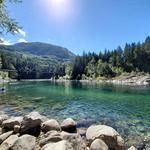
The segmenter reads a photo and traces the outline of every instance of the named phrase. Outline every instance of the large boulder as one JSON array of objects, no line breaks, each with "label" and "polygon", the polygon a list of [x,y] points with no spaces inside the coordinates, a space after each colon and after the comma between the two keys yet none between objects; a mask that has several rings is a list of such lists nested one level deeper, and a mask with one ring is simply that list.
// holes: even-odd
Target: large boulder
[{"label": "large boulder", "polygon": [[73,133],[75,133],[77,131],[76,127],[76,123],[72,118],[68,118],[64,120],[61,124],[61,129],[66,132]]},{"label": "large boulder", "polygon": [[23,117],[11,117],[11,118],[4,121],[3,120],[2,127],[10,130],[13,130],[15,125],[21,125],[21,123],[23,119]]},{"label": "large boulder", "polygon": [[92,143],[90,147],[90,150],[109,150],[109,149],[105,142],[100,139],[95,139]]},{"label": "large boulder", "polygon": [[29,134],[37,136],[40,134],[42,119],[43,121],[43,116],[42,116],[37,112],[31,112],[31,113],[25,116],[24,116],[23,120],[21,124],[20,133],[23,134]]},{"label": "large boulder", "polygon": [[0,136],[0,144],[5,140],[11,135],[13,134],[13,131],[9,131],[9,132],[4,133],[1,135]]},{"label": "large boulder", "polygon": [[8,137],[0,146],[0,150],[9,150],[15,143],[18,139],[18,135],[12,135]]},{"label": "large boulder", "polygon": [[68,141],[62,140],[62,141],[55,143],[50,143],[45,145],[42,149],[43,150],[74,150],[70,143]]},{"label": "large boulder", "polygon": [[47,132],[53,130],[60,131],[61,129],[59,124],[56,120],[52,119],[50,120],[48,120],[43,123],[42,122],[42,127],[41,127],[43,132]]},{"label": "large boulder", "polygon": [[24,134],[26,135],[23,135],[20,137],[18,139],[12,147],[11,150],[36,150],[36,138],[34,136],[28,135]]},{"label": "large boulder", "polygon": [[104,125],[92,125],[94,126],[90,126],[87,130],[86,135],[87,141],[88,139],[91,144],[94,140],[98,138],[103,140],[106,143],[110,149],[117,150],[125,150],[126,148],[124,141],[117,131],[111,127]]}]

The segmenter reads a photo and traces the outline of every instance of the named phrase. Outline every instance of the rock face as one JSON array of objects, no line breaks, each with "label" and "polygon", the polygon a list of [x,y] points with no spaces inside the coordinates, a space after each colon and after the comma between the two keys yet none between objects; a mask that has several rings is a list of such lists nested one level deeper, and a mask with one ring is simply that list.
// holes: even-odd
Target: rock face
[{"label": "rock face", "polygon": [[1,135],[0,136],[0,144],[5,140],[11,135],[13,134],[13,131],[9,131],[9,132],[4,133]]},{"label": "rock face", "polygon": [[45,145],[42,149],[43,150],[74,150],[70,143],[64,140],[61,141],[56,143],[50,143]]},{"label": "rock face", "polygon": [[93,141],[90,147],[90,150],[109,150],[108,146],[100,139],[97,139]]},{"label": "rock face", "polygon": [[30,114],[25,116],[23,119],[22,123],[21,124],[21,128],[20,130],[21,134],[29,134],[33,135],[38,136],[40,132],[42,120],[42,116],[37,112],[31,112]]},{"label": "rock face", "polygon": [[117,150],[125,150],[126,148],[125,143],[124,145],[124,141],[117,131],[110,127],[105,125],[95,125],[97,126],[92,126],[87,129],[86,136],[87,140],[89,140],[89,142],[93,142],[94,140],[98,138],[102,140],[107,144],[110,149]]},{"label": "rock face", "polygon": [[20,125],[23,119],[23,117],[13,117],[7,120],[3,121],[2,126],[4,128],[11,130],[13,130],[15,125]]},{"label": "rock face", "polygon": [[0,150],[9,150],[15,143],[18,139],[18,135],[12,135],[6,139],[0,146]]},{"label": "rock face", "polygon": [[61,129],[64,131],[71,133],[75,133],[77,129],[76,128],[76,123],[72,118],[68,118],[64,120],[61,125]]},{"label": "rock face", "polygon": [[42,127],[41,127],[43,132],[45,132],[53,130],[60,131],[61,129],[59,124],[56,120],[52,119],[50,120],[48,120],[43,123],[42,122]]},{"label": "rock face", "polygon": [[35,146],[36,144],[36,138],[34,136],[28,135],[24,135],[20,137],[19,137],[17,141],[15,143],[11,149],[12,150],[36,150]]}]

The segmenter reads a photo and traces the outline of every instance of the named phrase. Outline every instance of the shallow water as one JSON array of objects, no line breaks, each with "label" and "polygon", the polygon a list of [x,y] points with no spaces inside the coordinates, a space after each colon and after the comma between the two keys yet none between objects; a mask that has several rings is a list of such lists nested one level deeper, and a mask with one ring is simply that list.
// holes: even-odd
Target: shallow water
[{"label": "shallow water", "polygon": [[73,118],[79,122],[78,127],[84,127],[94,123],[99,124],[104,124],[109,125],[115,128],[126,140],[129,146],[136,143],[142,144],[140,146],[145,144],[150,143],[150,87],[146,86],[127,86],[108,84],[102,84],[79,82],[55,82],[51,81],[39,82],[30,82],[27,81],[23,82],[17,82],[6,86],[7,91],[3,94],[0,94],[0,109],[5,111],[11,115],[17,115],[26,114],[31,111],[36,110],[43,114],[61,121],[65,118],[69,117]]}]

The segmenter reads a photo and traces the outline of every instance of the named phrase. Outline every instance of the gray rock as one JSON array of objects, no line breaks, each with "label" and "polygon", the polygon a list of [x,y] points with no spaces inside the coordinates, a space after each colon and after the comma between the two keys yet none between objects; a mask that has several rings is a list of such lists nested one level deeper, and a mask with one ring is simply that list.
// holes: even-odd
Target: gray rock
[{"label": "gray rock", "polygon": [[9,150],[15,143],[18,139],[18,135],[12,135],[8,137],[0,146],[0,150]]},{"label": "gray rock", "polygon": [[9,131],[9,132],[4,133],[1,135],[0,136],[0,144],[5,140],[11,135],[13,134],[13,131]]},{"label": "gray rock", "polygon": [[73,133],[75,133],[77,131],[76,127],[76,123],[72,118],[68,118],[64,120],[61,124],[61,129],[66,132]]},{"label": "gray rock", "polygon": [[20,134],[29,134],[38,136],[40,132],[42,120],[43,116],[42,116],[37,112],[31,112],[30,114],[26,115],[23,119],[21,126],[20,132],[22,133]]},{"label": "gray rock", "polygon": [[14,127],[14,131],[15,133],[19,133],[20,131],[20,126],[19,125],[15,125]]},{"label": "gray rock", "polygon": [[62,140],[61,135],[61,134],[56,131],[52,131],[48,132],[49,133],[45,136],[47,137],[44,137],[41,141],[40,139],[39,144],[42,148],[42,146],[47,144],[51,142],[58,142]]},{"label": "gray rock", "polygon": [[63,131],[62,133],[61,131],[61,136],[63,140],[68,141],[70,144],[71,142],[71,144],[74,149],[75,150],[85,150],[86,148],[86,144],[85,143],[79,134],[75,133],[68,133]]},{"label": "gray rock", "polygon": [[17,141],[15,143],[11,149],[12,150],[36,150],[36,138],[34,136],[28,135],[24,135],[20,137],[19,137]]},{"label": "gray rock", "polygon": [[0,116],[0,125],[2,125],[3,121],[8,119],[9,118],[8,115],[4,114],[3,114],[1,115]]},{"label": "gray rock", "polygon": [[109,149],[105,142],[100,139],[97,139],[93,141],[90,147],[90,150],[109,150]]},{"label": "gray rock", "polygon": [[11,117],[11,118],[4,121],[3,120],[2,127],[5,128],[6,128],[10,130],[13,130],[15,125],[21,125],[21,123],[23,119],[23,117]]},{"label": "gray rock", "polygon": [[85,137],[86,135],[86,130],[88,129],[84,128],[78,128],[77,131],[78,135],[79,133],[80,135]]},{"label": "gray rock", "polygon": [[42,127],[41,127],[43,132],[47,132],[53,130],[60,131],[61,129],[59,124],[56,120],[52,119],[50,120],[48,120],[43,123],[42,122]]},{"label": "gray rock", "polygon": [[96,126],[92,126],[87,129],[86,135],[87,141],[88,139],[91,144],[95,139],[97,139],[98,138],[103,140],[108,146],[110,149],[117,150],[125,150],[126,148],[124,141],[117,131],[115,130],[111,127],[104,125],[94,125]]},{"label": "gray rock", "polygon": [[42,149],[43,150],[74,150],[70,143],[64,140],[56,143],[50,143],[45,145]]}]

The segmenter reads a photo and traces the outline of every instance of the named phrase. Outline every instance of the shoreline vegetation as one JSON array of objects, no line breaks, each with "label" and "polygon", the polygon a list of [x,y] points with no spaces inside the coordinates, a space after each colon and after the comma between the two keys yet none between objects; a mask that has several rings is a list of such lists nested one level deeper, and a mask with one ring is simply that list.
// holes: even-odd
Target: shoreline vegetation
[{"label": "shoreline vegetation", "polygon": [[128,150],[137,150],[136,146],[128,145],[122,137],[116,130],[109,126],[105,125],[92,125],[87,128],[80,128],[77,122],[70,118],[65,119],[64,121],[60,123],[53,119],[50,119],[46,117],[41,115],[37,112],[32,112],[28,115],[15,117],[13,116],[9,116],[4,112],[0,112],[0,150],[19,150],[23,149],[30,150]]},{"label": "shoreline vegetation", "polygon": [[[108,83],[124,85],[150,85],[150,74],[146,73],[138,72],[140,73],[131,72],[133,73],[127,73],[123,75],[113,78],[103,78],[93,79],[91,78],[83,80],[82,79],[80,80],[73,80],[65,79],[65,77],[60,77],[60,78],[55,80],[53,79],[23,79],[19,81],[53,81],[60,82],[71,81],[75,81],[91,83]],[[0,78],[0,85],[5,84],[11,82],[15,82],[18,80],[7,78],[8,79],[4,79]]]}]

